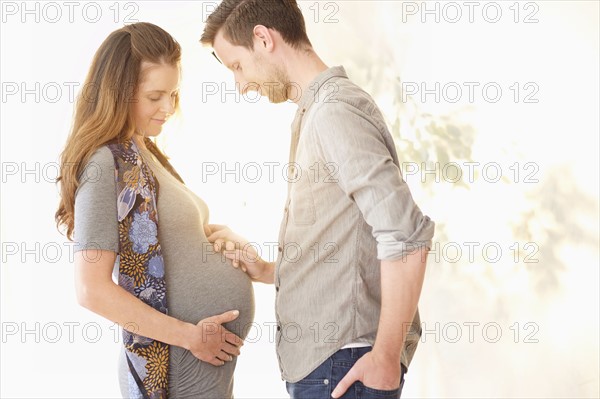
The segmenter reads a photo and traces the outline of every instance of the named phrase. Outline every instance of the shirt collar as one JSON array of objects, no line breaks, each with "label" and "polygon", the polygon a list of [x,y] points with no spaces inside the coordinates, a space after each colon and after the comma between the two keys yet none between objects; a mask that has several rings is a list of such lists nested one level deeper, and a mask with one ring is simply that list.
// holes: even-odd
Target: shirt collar
[{"label": "shirt collar", "polygon": [[306,87],[298,103],[298,111],[303,113],[314,103],[316,98],[320,98],[316,95],[326,81],[334,77],[348,78],[347,74],[343,66],[334,66],[323,71],[316,76]]}]

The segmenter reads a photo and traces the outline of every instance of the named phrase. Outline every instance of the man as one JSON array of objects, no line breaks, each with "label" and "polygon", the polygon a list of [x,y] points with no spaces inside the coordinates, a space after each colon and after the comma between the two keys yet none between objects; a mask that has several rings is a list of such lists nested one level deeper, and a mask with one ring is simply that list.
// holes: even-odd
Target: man
[{"label": "man", "polygon": [[295,166],[289,177],[288,194],[279,237],[278,259],[273,264],[260,259],[244,240],[223,226],[209,226],[209,239],[254,280],[276,285],[277,351],[282,377],[292,398],[356,398],[400,397],[406,371],[414,354],[421,332],[417,306],[423,282],[426,258],[434,231],[434,222],[421,213],[401,175],[394,143],[378,108],[371,97],[349,80],[343,67],[328,68],[314,51],[307,36],[303,17],[295,0],[224,0],[207,20],[201,42],[213,48],[215,57],[232,71],[241,93],[254,89],[274,103],[291,100],[297,103],[298,109],[292,128],[290,163]]}]

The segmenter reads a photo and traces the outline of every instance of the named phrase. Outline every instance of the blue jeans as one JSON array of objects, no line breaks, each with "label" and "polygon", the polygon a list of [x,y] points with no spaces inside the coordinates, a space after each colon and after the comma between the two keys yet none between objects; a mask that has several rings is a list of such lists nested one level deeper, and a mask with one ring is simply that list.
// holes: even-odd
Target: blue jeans
[{"label": "blue jeans", "polygon": [[[360,357],[372,350],[372,347],[362,347],[360,348],[349,348],[340,350],[335,353],[305,378],[295,383],[286,382],[286,388],[292,399],[327,399],[331,398],[331,394],[337,385],[353,366]],[[394,390],[380,390],[367,387],[359,381],[355,382],[346,392],[341,398],[346,399],[376,399],[380,398],[393,399],[400,398],[402,389],[404,384],[404,376],[406,369],[402,365],[402,371],[400,387]]]}]

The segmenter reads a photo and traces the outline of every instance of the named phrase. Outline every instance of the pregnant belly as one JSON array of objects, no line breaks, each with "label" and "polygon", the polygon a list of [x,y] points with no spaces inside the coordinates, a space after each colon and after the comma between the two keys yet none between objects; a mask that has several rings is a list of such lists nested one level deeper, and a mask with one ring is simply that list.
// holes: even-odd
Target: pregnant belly
[{"label": "pregnant belly", "polygon": [[189,251],[170,254],[165,252],[165,275],[167,286],[167,297],[169,314],[174,317],[190,323],[196,324],[201,320],[232,310],[239,310],[240,314],[237,319],[223,325],[230,331],[244,339],[254,318],[254,297],[252,283],[246,274],[240,270],[232,267],[230,261],[225,259],[219,254]]}]

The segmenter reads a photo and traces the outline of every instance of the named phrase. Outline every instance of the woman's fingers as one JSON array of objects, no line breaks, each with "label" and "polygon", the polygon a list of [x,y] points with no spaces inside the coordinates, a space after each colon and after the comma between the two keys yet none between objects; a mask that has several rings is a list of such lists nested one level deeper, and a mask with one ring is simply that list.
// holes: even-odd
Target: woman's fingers
[{"label": "woman's fingers", "polygon": [[232,361],[233,359],[233,357],[229,354],[224,351],[222,351],[218,354],[217,354],[216,358],[224,362]]},{"label": "woman's fingers", "polygon": [[212,360],[208,361],[208,363],[213,365],[214,366],[218,366],[216,367],[222,366],[226,363],[225,362],[217,357],[214,357]]},{"label": "woman's fingers", "polygon": [[226,353],[226,354],[235,356],[239,356],[241,352],[239,347],[228,343],[224,343],[222,346],[221,350]]},{"label": "woman's fingers", "polygon": [[227,344],[231,344],[231,345],[236,347],[240,347],[244,345],[244,343],[243,339],[239,337],[235,334],[229,331],[224,329],[224,343]]}]

